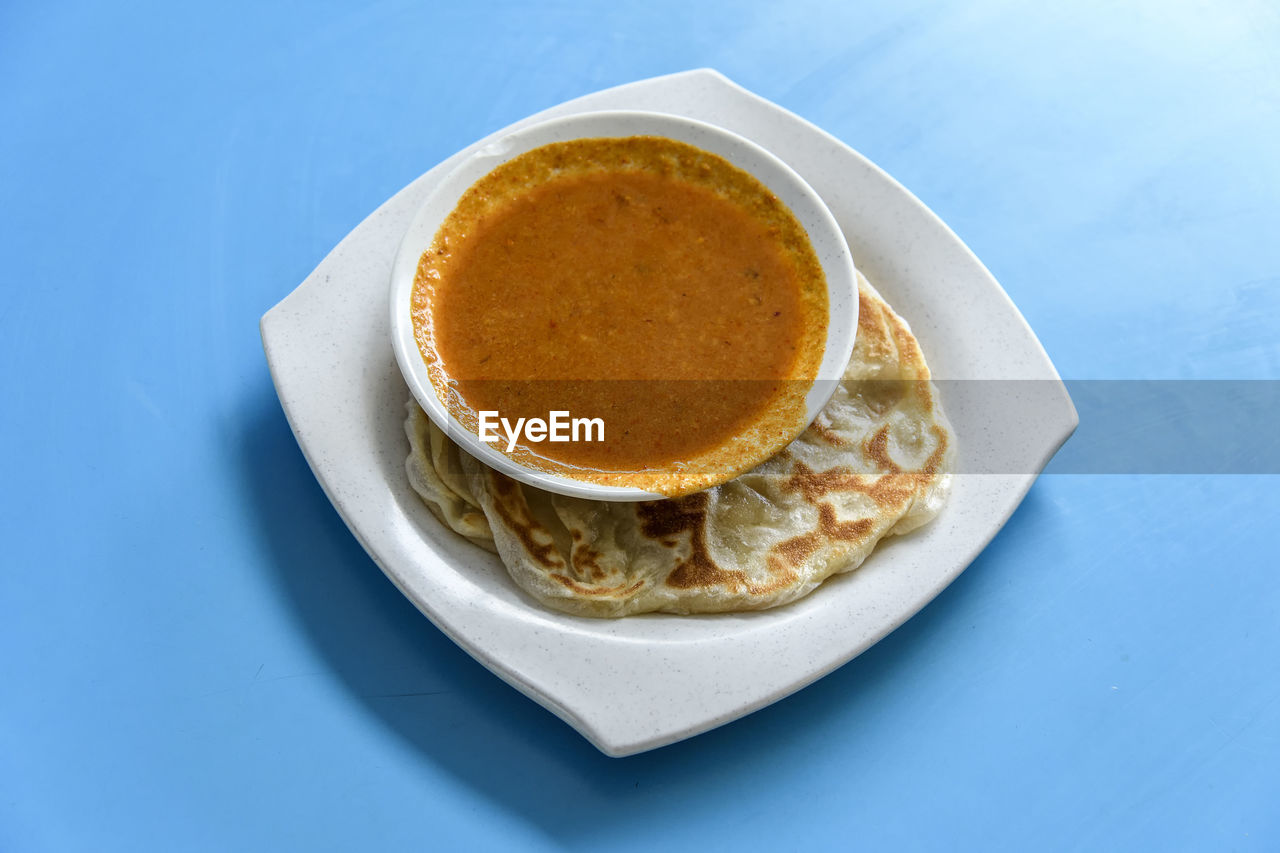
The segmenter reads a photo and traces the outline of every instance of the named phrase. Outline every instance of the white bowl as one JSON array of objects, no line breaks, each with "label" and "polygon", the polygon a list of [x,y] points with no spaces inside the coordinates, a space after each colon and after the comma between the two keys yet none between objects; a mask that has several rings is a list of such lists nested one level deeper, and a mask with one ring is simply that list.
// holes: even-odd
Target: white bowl
[{"label": "white bowl", "polygon": [[520,481],[552,492],[592,499],[631,501],[665,497],[639,488],[604,485],[541,471],[524,465],[486,443],[456,419],[438,397],[417,344],[410,309],[412,291],[419,260],[465,191],[499,165],[537,147],[575,139],[658,136],[680,141],[714,153],[757,178],[789,208],[806,231],[821,264],[827,282],[829,318],[825,346],[815,381],[805,397],[806,424],[811,423],[832,396],[851,356],[856,333],[858,304],[856,274],[849,249],[837,222],[817,193],[790,167],[762,147],[720,127],[683,117],[653,112],[613,111],[578,114],[544,121],[505,135],[481,148],[447,175],[418,209],[402,241],[392,269],[390,301],[393,350],[402,373],[413,394],[428,416],[464,449],[488,465]]}]

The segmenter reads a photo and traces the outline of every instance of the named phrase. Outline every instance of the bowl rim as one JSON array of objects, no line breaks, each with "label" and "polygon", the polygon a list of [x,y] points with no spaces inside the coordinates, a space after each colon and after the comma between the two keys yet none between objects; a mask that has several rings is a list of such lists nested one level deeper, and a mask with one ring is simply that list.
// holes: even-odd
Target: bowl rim
[{"label": "bowl rim", "polygon": [[[836,391],[852,352],[857,331],[858,307],[857,274],[847,242],[833,214],[815,190],[785,162],[760,145],[717,125],[668,113],[639,110],[602,110],[553,118],[523,127],[481,146],[451,170],[417,208],[399,244],[390,274],[389,307],[392,345],[398,367],[415,399],[432,421],[467,452],[489,466],[521,482],[561,495],[609,501],[634,501],[664,499],[670,496],[631,486],[609,486],[531,468],[486,443],[456,419],[437,394],[418,347],[410,307],[419,260],[463,194],[478,180],[510,159],[548,144],[576,139],[660,136],[696,146],[719,156],[752,175],[787,205],[803,226],[820,261],[826,281],[828,300],[827,333],[817,374],[805,397],[805,416],[798,434],[772,447],[759,463],[782,450],[812,423]],[[739,476],[740,472],[704,486],[709,488]],[[772,172],[769,181],[757,171],[761,166]],[[803,202],[803,215],[795,209],[795,200]]]}]

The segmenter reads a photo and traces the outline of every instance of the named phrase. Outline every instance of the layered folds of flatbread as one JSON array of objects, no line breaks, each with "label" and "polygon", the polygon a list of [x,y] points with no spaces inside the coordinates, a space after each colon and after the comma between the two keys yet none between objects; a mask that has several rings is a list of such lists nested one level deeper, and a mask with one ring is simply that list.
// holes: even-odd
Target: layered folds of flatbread
[{"label": "layered folds of flatbread", "polygon": [[442,522],[478,545],[498,553],[517,585],[546,606],[583,616],[612,617],[655,611],[683,614],[752,610],[782,605],[806,595],[832,575],[857,569],[883,537],[907,533],[935,517],[949,492],[955,445],[918,343],[906,324],[860,275],[858,333],[854,352],[839,388],[818,419],[788,447],[753,470],[719,486],[679,498],[631,503],[593,501],[553,494],[510,479],[462,452],[410,399],[405,427],[412,447],[406,466],[412,486]]}]

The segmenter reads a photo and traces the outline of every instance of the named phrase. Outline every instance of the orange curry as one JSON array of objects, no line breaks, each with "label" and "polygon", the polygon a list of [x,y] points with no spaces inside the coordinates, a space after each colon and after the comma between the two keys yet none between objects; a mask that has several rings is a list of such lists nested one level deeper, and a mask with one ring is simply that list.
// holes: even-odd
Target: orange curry
[{"label": "orange curry", "polygon": [[415,333],[434,386],[457,419],[475,431],[477,411],[493,410],[510,419],[546,416],[555,410],[604,421],[604,441],[524,444],[510,454],[526,464],[571,477],[674,494],[688,492],[734,475],[762,460],[752,450],[792,438],[805,427],[803,400],[821,357],[827,321],[826,281],[807,236],[790,211],[756,179],[717,156],[680,142],[656,137],[575,140],[534,149],[491,172],[464,195],[419,263],[412,299]]}]

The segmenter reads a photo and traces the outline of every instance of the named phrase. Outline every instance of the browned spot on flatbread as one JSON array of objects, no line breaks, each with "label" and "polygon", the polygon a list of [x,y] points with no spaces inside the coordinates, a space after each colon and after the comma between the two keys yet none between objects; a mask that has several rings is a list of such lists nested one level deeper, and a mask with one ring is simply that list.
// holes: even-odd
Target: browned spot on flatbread
[{"label": "browned spot on flatbread", "polygon": [[913,372],[925,363],[918,343],[905,324],[896,318],[891,317],[890,322],[895,343],[898,349],[900,366]]},{"label": "browned spot on flatbread", "polygon": [[832,429],[828,424],[824,423],[822,415],[813,421],[810,427],[817,435],[829,444],[833,446],[841,447],[847,444],[846,440]]},{"label": "browned spot on flatbread", "polygon": [[872,299],[866,291],[859,288],[858,340],[857,346],[865,351],[871,360],[883,359],[891,353],[890,340],[885,327],[884,316],[876,300]]},{"label": "browned spot on flatbread", "polygon": [[[874,522],[870,519],[859,519],[844,522],[838,521],[834,507],[830,504],[824,503],[819,506],[819,522],[816,530],[783,541],[774,546],[771,552],[791,567],[798,567],[811,557],[824,543],[834,541],[857,542],[873,530]],[[776,572],[778,568],[776,561],[770,561],[770,569]]]},{"label": "browned spot on flatbread", "polygon": [[565,575],[557,573],[552,573],[548,576],[577,594],[592,596],[612,595],[620,597],[632,595],[644,585],[644,580],[639,580],[627,588],[625,584],[612,587],[586,586]]},{"label": "browned spot on flatbread", "polygon": [[[589,577],[593,580],[602,580],[607,574],[598,563],[602,553],[581,542],[576,542],[571,550],[570,561],[573,567],[581,577]],[[575,530],[575,540],[581,540],[581,534]]]},{"label": "browned spot on flatbread", "polygon": [[710,556],[705,540],[706,510],[709,498],[706,492],[699,492],[681,498],[640,503],[636,509],[642,524],[642,532],[650,538],[664,540],[688,532],[690,547],[689,556],[680,562],[667,576],[665,583],[673,588],[684,589],[722,584],[737,589],[749,585],[743,572],[725,570],[718,566]]},{"label": "browned spot on flatbread", "polygon": [[651,537],[677,535],[685,532],[689,534],[690,554],[670,572],[665,582],[669,586],[679,589],[722,585],[734,591],[744,591],[757,596],[766,595],[793,584],[798,574],[789,567],[780,564],[775,556],[767,563],[774,577],[768,583],[753,583],[744,572],[724,569],[717,565],[709,554],[705,538],[707,493],[696,493],[679,499],[651,502],[637,506],[644,533]]},{"label": "browned spot on flatbread", "polygon": [[837,520],[835,509],[829,503],[820,505],[819,531],[830,540],[855,542],[865,537],[872,529],[875,523],[870,519],[865,518],[842,522]]},{"label": "browned spot on flatbread", "polygon": [[937,441],[936,447],[920,470],[907,472],[893,472],[880,475],[858,475],[845,465],[819,472],[814,471],[799,460],[794,464],[791,477],[783,484],[783,491],[799,492],[808,503],[816,505],[821,497],[833,492],[847,491],[865,494],[883,508],[902,503],[935,477],[947,450],[948,440],[946,431],[934,424],[931,429]]},{"label": "browned spot on flatbread", "polygon": [[787,564],[791,566],[799,566],[815,552],[821,543],[818,531],[813,531],[784,540],[770,550],[779,557]]},{"label": "browned spot on flatbread", "polygon": [[898,350],[898,361],[903,372],[914,379],[912,390],[923,408],[928,409],[933,405],[930,385],[928,381],[930,374],[918,341],[901,318],[889,312],[888,319],[894,340]]},{"label": "browned spot on flatbread", "polygon": [[866,452],[881,468],[890,473],[900,473],[902,469],[889,456],[887,446],[889,429],[889,425],[885,424],[865,444]]},{"label": "browned spot on flatbread", "polygon": [[846,465],[821,472],[816,472],[801,461],[796,461],[793,467],[791,476],[783,485],[783,490],[789,492],[799,492],[807,503],[816,505],[820,498],[832,492],[843,491],[860,491],[862,484],[861,476],[854,474]]},{"label": "browned spot on flatbread", "polygon": [[880,317],[880,313],[876,303],[865,290],[859,288],[859,303],[858,324],[859,332],[876,333],[879,327],[877,321]]},{"label": "browned spot on flatbread", "polygon": [[644,502],[637,505],[636,510],[641,522],[643,535],[655,539],[669,539],[687,531],[700,530],[705,522],[706,508],[710,498],[706,492],[698,492],[679,498]]},{"label": "browned spot on flatbread", "polygon": [[[563,559],[556,551],[554,543],[539,543],[533,534],[537,526],[530,516],[528,505],[517,483],[509,478],[491,469],[488,473],[493,489],[495,510],[509,529],[515,534],[535,561],[550,569],[561,569],[565,566]],[[513,505],[518,511],[520,518],[512,510]]]},{"label": "browned spot on flatbread", "polygon": [[766,556],[766,566],[770,574],[774,579],[771,583],[762,585],[753,585],[751,588],[753,592],[772,591],[794,584],[799,575],[795,569],[786,563],[785,559],[771,551]]}]

